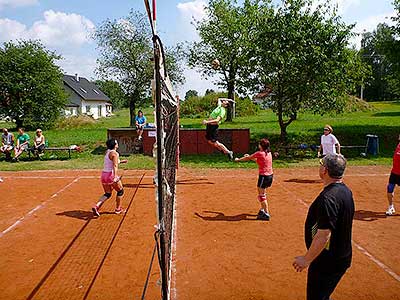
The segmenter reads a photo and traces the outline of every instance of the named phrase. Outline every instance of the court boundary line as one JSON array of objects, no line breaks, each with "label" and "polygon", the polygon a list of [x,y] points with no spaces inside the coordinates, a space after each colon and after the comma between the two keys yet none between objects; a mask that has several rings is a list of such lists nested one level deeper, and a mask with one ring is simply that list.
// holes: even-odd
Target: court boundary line
[{"label": "court boundary line", "polygon": [[176,267],[177,236],[177,190],[178,188],[176,183],[175,188],[175,196],[173,212],[173,218],[172,235],[171,254],[170,281],[170,285],[169,289],[172,296],[170,295],[171,300],[177,299],[176,275],[177,270]]},{"label": "court boundary line", "polygon": [[[375,257],[363,247],[352,239],[352,244],[364,255],[373,262],[380,268],[389,275],[399,282],[400,282],[400,276],[389,267],[385,264]],[[303,205],[307,208],[309,208],[309,205],[301,198],[284,186],[279,182],[277,183],[282,186],[284,190],[285,190],[290,194],[294,195],[297,202]]]},{"label": "court boundary line", "polygon": [[16,221],[16,222],[4,230],[0,233],[0,238],[1,238],[7,233],[11,231],[19,225],[25,220],[38,210],[42,208],[61,193],[67,189],[73,184],[79,181],[80,177],[78,176],[79,177],[75,177],[75,179],[65,186],[51,196],[46,200],[42,202]]},{"label": "court boundary line", "polygon": [[[75,176],[2,176],[2,178],[17,179],[67,179],[78,178]],[[97,175],[84,175],[80,176],[77,176],[81,179],[97,179],[100,177]],[[140,175],[125,175],[122,177],[127,178],[142,178],[142,176]],[[151,176],[143,176],[143,178],[154,178]]]},{"label": "court boundary line", "polygon": [[123,216],[116,230],[102,259],[90,284],[82,300],[86,300],[89,295],[91,290],[104,263],[109,253],[123,223],[126,217],[135,197],[145,174],[144,172],[141,179],[140,179],[134,192]]}]

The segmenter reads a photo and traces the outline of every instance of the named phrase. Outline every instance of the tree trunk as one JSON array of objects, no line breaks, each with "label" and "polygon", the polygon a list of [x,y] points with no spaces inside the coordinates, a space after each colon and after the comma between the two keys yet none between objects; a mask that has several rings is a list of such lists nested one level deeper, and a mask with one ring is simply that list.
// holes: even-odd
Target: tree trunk
[{"label": "tree trunk", "polygon": [[286,143],[287,136],[287,132],[286,129],[288,124],[285,123],[283,119],[283,111],[281,101],[278,100],[278,107],[277,112],[278,120],[280,128],[280,142],[284,144]]},{"label": "tree trunk", "polygon": [[[233,83],[232,81],[228,83],[228,98],[234,100],[235,86],[234,81]],[[227,122],[231,122],[233,119],[233,105],[231,102],[227,109],[227,115],[226,120]]]},{"label": "tree trunk", "polygon": [[135,111],[136,105],[135,106],[136,99],[134,95],[132,96],[131,96],[129,104],[130,114],[130,127],[134,127],[135,125],[135,115],[136,115]]},{"label": "tree trunk", "polygon": [[17,129],[23,127],[23,120],[19,119],[21,118],[16,118],[15,121],[16,127]]}]

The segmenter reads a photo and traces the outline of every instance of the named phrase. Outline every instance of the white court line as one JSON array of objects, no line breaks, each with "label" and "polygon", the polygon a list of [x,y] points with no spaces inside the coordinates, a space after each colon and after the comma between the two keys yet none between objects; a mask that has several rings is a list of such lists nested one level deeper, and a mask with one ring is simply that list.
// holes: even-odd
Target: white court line
[{"label": "white court line", "polygon": [[[14,179],[69,179],[76,178],[76,176],[3,176],[3,178]],[[79,179],[91,179],[100,178],[100,176],[96,175],[88,175],[86,176],[79,176]],[[124,175],[123,178],[142,178],[142,176],[138,175],[131,175],[133,176],[128,175]],[[153,178],[153,176],[143,176],[143,178]]]},{"label": "white court line", "polygon": [[[352,239],[352,244],[363,254],[376,264],[383,270],[399,282],[400,282],[400,276],[397,274],[390,268],[371,254],[364,248],[353,240]],[[285,190],[289,193],[295,196],[295,199],[301,204],[308,208],[309,208],[309,206],[305,201],[300,198],[294,193],[288,189],[283,185],[279,183],[278,184],[282,186],[284,190]]]},{"label": "white court line", "polygon": [[35,212],[42,208],[49,202],[54,198],[58,196],[58,194],[59,194],[64,191],[68,188],[74,183],[78,181],[81,178],[79,177],[77,178],[76,178],[71,182],[55,193],[48,199],[38,205],[30,211],[24,216],[17,220],[14,224],[10,226],[6,229],[0,233],[0,238],[4,236],[5,234],[9,232],[15,228],[24,221],[24,220]]},{"label": "white court line", "polygon": [[171,258],[170,279],[171,277],[170,286],[170,294],[172,294],[171,298],[172,300],[176,300],[177,298],[176,277],[177,268],[176,267],[176,255],[177,227],[177,195],[177,185],[175,188],[175,198],[173,212],[173,220],[172,233]]}]

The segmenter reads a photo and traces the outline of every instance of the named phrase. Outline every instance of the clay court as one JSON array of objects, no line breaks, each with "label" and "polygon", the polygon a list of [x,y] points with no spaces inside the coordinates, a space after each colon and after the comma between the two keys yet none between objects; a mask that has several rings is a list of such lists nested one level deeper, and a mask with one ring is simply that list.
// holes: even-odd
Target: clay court
[{"label": "clay court", "polygon": [[[102,193],[98,171],[63,171],[1,172],[4,182],[0,184],[1,209],[0,214],[0,299],[110,299],[140,299],[153,250],[156,219],[152,171],[124,170],[125,195],[122,202],[127,209],[126,215],[113,215],[114,200],[107,202],[100,218],[93,219],[90,208]],[[272,218],[270,222],[256,220],[257,209],[256,190],[257,170],[180,169],[178,175],[174,253],[171,299],[305,299],[306,272],[296,273],[291,265],[295,256],[304,254],[303,227],[308,205],[312,202],[322,188],[317,167],[308,169],[276,169],[273,185],[268,194]],[[390,167],[350,167],[347,171],[345,181],[353,191],[356,207],[353,231],[353,264],[333,294],[333,299],[386,299],[400,299],[400,214],[386,218],[386,188]],[[159,276],[158,266],[154,265],[145,299],[160,299]],[[399,203],[400,190],[396,190],[395,203]]]}]

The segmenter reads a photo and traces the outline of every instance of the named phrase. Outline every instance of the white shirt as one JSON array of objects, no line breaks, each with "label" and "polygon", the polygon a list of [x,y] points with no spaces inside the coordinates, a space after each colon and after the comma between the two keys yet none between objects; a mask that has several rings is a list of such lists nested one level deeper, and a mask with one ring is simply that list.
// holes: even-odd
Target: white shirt
[{"label": "white shirt", "polygon": [[336,137],[332,134],[327,134],[329,135],[322,135],[321,138],[321,143],[323,150],[323,155],[332,154],[336,154],[336,149],[335,144],[339,144],[339,143]]}]

